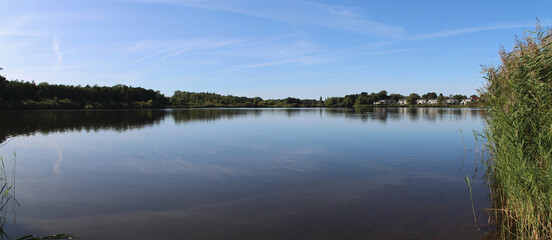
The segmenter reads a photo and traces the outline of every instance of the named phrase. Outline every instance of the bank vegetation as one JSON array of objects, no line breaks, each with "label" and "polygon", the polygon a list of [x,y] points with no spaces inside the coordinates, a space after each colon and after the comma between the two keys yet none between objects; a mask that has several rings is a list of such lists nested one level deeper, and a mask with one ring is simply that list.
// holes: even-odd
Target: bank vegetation
[{"label": "bank vegetation", "polygon": [[[416,93],[405,96],[396,93],[388,94],[385,90],[375,93],[363,92],[359,94],[352,94],[341,97],[333,97],[314,99],[302,99],[291,97],[280,99],[263,99],[259,97],[246,97],[203,92],[175,91],[173,95],[168,97],[158,91],[119,84],[111,87],[94,85],[79,86],[31,82],[18,80],[7,81],[5,77],[0,75],[0,109],[120,109],[143,108],[165,108],[169,107],[184,108],[231,107],[243,107],[247,108],[256,107],[260,108],[265,107],[347,107],[345,108],[371,106],[381,100],[392,100],[396,102],[401,99],[408,101],[408,105],[417,106],[416,101],[422,99],[435,99],[439,101],[439,106],[445,106],[445,100],[451,98],[460,101],[467,96],[458,94],[446,97],[441,94],[437,95],[434,91],[421,96]],[[474,103],[469,106],[479,106],[480,104]]]},{"label": "bank vegetation", "polygon": [[501,239],[552,239],[552,39],[552,30],[538,27],[536,31],[528,33],[525,37],[518,39],[512,51],[500,51],[501,63],[499,67],[488,67],[484,69],[487,81],[487,86],[482,96],[487,102],[489,110],[486,120],[487,125],[486,134],[490,156],[487,162],[487,176],[491,191],[493,220],[497,227],[496,238]]}]

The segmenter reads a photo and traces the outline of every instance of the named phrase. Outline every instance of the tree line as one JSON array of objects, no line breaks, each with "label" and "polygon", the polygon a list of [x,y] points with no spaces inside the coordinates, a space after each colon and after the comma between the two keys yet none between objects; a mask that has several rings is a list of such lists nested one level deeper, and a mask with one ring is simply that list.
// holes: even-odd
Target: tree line
[{"label": "tree line", "polygon": [[[368,94],[367,92],[363,92],[359,94],[355,94],[347,95],[343,97],[331,97],[323,101],[323,105],[327,107],[346,107],[365,106],[372,105],[376,102],[389,99],[390,100],[398,101],[402,99],[405,99],[408,105],[415,105],[417,100],[425,99],[426,100],[437,99],[439,104],[444,104],[447,99],[451,98],[456,99],[460,101],[468,96],[459,94],[454,95],[450,95],[446,98],[441,92],[438,96],[435,92],[430,92],[421,96],[417,93],[413,93],[407,96],[401,95],[402,94],[393,93],[388,95],[387,91],[383,90],[381,92]],[[476,95],[472,95],[473,98]]]},{"label": "tree line", "polygon": [[5,77],[0,76],[0,109],[103,109],[126,108],[159,108],[167,106],[169,103],[168,99],[158,91],[137,87],[133,87],[119,84],[111,87],[101,86],[80,86],[49,84],[45,82],[37,84],[35,82],[19,81],[7,81]]},{"label": "tree line", "polygon": [[406,99],[409,104],[416,104],[416,100],[423,99],[436,99],[443,104],[446,98],[465,99],[465,95],[457,95],[446,97],[441,94],[437,95],[434,91],[420,96],[415,93],[405,96],[396,93],[390,94],[385,91],[369,94],[365,92],[347,95],[343,97],[331,97],[323,99],[302,99],[289,97],[284,99],[263,99],[259,97],[242,97],[204,92],[175,91],[172,97],[167,97],[158,91],[119,84],[111,87],[95,85],[91,86],[51,84],[44,82],[37,84],[33,82],[14,80],[8,81],[5,77],[0,75],[0,109],[106,109],[139,108],[191,107],[349,107],[373,105],[377,101],[387,99],[395,100]]}]

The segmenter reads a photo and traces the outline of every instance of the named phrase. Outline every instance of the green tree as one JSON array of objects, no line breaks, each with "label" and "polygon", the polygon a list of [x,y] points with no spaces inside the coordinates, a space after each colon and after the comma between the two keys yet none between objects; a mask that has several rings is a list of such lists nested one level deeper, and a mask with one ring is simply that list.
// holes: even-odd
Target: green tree
[{"label": "green tree", "polygon": [[343,104],[344,107],[352,107],[356,104],[358,96],[359,95],[353,94],[351,95],[347,95],[344,97]]},{"label": "green tree", "polygon": [[286,98],[283,102],[286,104],[301,104],[301,100],[297,98],[287,97],[289,98]]},{"label": "green tree", "polygon": [[383,90],[378,93],[377,94],[377,100],[381,100],[388,99],[387,91]]},{"label": "green tree", "polygon": [[436,93],[434,92],[430,92],[426,94],[426,98],[424,98],[428,100],[433,99],[437,99],[438,97]]},{"label": "green tree", "polygon": [[412,105],[416,104],[416,101],[422,98],[418,95],[419,94],[413,93],[412,94],[411,93],[407,99],[406,98],[407,104]]},{"label": "green tree", "polygon": [[460,101],[467,98],[467,96],[458,94],[456,96],[455,94],[452,98],[456,99],[456,100]]},{"label": "green tree", "polygon": [[254,104],[258,104],[259,102],[263,101],[263,99],[259,97],[255,97],[253,100],[253,101]]},{"label": "green tree", "polygon": [[443,104],[445,102],[445,98],[441,92],[437,98],[439,104]]},{"label": "green tree", "polygon": [[400,94],[390,94],[389,97],[389,99],[397,101],[404,98],[404,96]]}]

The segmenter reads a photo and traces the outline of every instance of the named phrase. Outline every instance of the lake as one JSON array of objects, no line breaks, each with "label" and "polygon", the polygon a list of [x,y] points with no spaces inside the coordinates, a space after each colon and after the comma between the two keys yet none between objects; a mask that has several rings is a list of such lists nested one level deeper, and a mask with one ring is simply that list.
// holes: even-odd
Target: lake
[{"label": "lake", "polygon": [[[19,207],[9,212],[5,229],[12,238],[30,234],[74,233],[87,239],[484,239],[486,229],[475,229],[469,190],[464,178],[473,175],[479,167],[473,131],[484,129],[482,111],[477,109],[457,108],[405,108],[317,109],[188,109],[92,111],[4,111],[0,120],[0,154],[8,167],[8,177],[16,158],[15,189]],[[474,203],[479,225],[487,223],[487,214],[480,209],[489,207],[488,189],[477,175],[471,182]]]}]

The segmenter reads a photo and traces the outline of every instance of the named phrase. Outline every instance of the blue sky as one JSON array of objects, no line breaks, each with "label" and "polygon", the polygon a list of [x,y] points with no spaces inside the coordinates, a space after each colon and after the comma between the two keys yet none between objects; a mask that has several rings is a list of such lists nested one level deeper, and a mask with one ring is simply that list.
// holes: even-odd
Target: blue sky
[{"label": "blue sky", "polygon": [[552,23],[552,1],[463,1],[371,1],[365,0],[333,1],[261,0],[101,0],[88,1],[70,0],[0,0],[0,65],[6,78],[59,84],[104,85],[126,84],[159,90],[169,96],[176,90],[217,93],[266,98],[282,98],[286,97],[315,98],[384,90],[400,94],[435,92],[447,95],[452,93],[473,94],[484,82],[480,73],[482,64],[491,65],[499,63],[498,52],[501,45],[510,50],[517,36],[522,36],[526,30],[533,30],[538,17],[545,26]]}]

